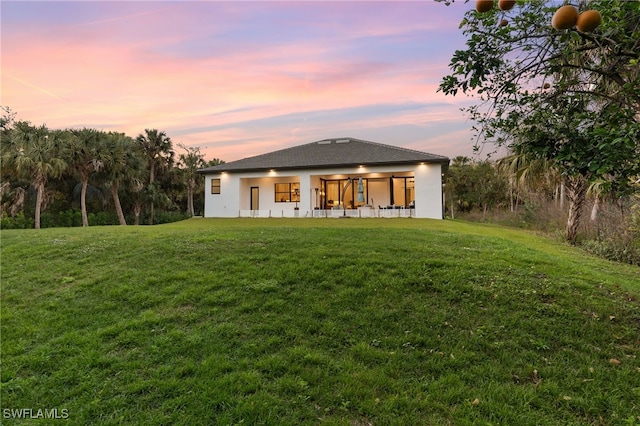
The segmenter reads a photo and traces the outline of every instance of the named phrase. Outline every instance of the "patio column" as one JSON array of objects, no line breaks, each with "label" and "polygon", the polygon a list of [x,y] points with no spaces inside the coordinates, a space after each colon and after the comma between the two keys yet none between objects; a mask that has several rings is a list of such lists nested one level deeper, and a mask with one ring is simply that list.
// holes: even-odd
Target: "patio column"
[{"label": "patio column", "polygon": [[300,201],[299,205],[301,213],[302,212],[312,211],[313,200],[315,199],[315,193],[312,188],[311,181],[311,177],[310,173],[300,173]]}]

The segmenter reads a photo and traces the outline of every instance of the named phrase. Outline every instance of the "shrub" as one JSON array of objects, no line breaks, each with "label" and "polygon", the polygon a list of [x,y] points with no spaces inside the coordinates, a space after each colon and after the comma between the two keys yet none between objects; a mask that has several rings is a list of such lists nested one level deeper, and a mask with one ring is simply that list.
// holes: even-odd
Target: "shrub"
[{"label": "shrub", "polygon": [[65,211],[61,211],[57,213],[50,212],[46,212],[41,215],[41,228],[66,227],[77,227],[82,225],[81,212],[78,210],[70,209]]},{"label": "shrub", "polygon": [[640,248],[639,239],[631,237],[624,240],[620,239],[594,240],[590,240],[582,242],[582,246],[586,251],[599,257],[614,261],[628,263],[634,265],[640,265]]},{"label": "shrub", "polygon": [[[70,209],[65,211],[61,211],[57,213],[46,213],[41,216],[41,228],[64,227],[82,227],[82,215],[80,210],[74,209]],[[90,226],[95,226],[114,225],[118,224],[118,220],[116,214],[112,212],[100,212],[96,213],[89,213],[87,218]]]},{"label": "shrub", "polygon": [[154,218],[154,224],[159,224],[176,222],[190,218],[189,214],[177,211],[161,211],[155,213]]},{"label": "shrub", "polygon": [[3,213],[0,219],[0,229],[30,229],[35,227],[35,219],[25,216],[23,212],[19,212],[15,217],[10,217]]},{"label": "shrub", "polygon": [[631,208],[631,221],[630,230],[640,232],[640,194],[635,194],[633,198],[633,204]]},{"label": "shrub", "polygon": [[640,265],[640,229],[636,226],[638,212],[636,208],[631,205],[632,199],[619,199],[614,202],[603,203],[598,214],[597,220],[593,221],[586,216],[581,230],[582,240],[581,246],[587,251],[600,257],[619,262]]},{"label": "shrub", "polygon": [[101,226],[114,225],[118,225],[119,223],[116,212],[99,212],[97,213],[90,213],[88,216],[89,226]]}]

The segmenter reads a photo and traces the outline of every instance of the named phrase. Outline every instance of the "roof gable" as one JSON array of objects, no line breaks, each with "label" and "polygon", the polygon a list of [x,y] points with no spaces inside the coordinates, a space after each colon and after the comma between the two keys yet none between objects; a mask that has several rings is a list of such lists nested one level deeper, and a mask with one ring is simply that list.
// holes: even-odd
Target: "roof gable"
[{"label": "roof gable", "polygon": [[198,170],[200,173],[221,172],[235,172],[256,171],[276,169],[293,169],[328,168],[340,166],[375,165],[418,163],[449,163],[449,158],[443,156],[372,142],[350,138],[335,138],[322,140],[276,151],[210,167]]}]

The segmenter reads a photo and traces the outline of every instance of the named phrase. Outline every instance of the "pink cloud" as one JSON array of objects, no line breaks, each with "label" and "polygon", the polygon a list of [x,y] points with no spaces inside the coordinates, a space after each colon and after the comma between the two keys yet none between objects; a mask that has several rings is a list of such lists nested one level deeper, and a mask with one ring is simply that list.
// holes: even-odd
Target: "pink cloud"
[{"label": "pink cloud", "polygon": [[[395,53],[387,51],[375,56],[376,42],[381,40],[401,46],[428,30],[450,29],[451,22],[440,19],[407,19],[407,11],[414,7],[423,14],[426,7],[408,3],[395,10],[387,5],[327,5],[301,14],[300,21],[322,36],[311,38],[304,33],[297,37],[275,37],[272,43],[262,44],[259,31],[253,36],[251,22],[262,13],[289,12],[290,3],[255,4],[256,10],[236,3],[225,3],[220,11],[226,14],[203,19],[198,12],[207,5],[173,2],[147,9],[139,4],[121,11],[119,3],[101,3],[104,18],[81,21],[75,25],[30,27],[19,33],[3,35],[2,103],[19,112],[19,117],[56,128],[75,126],[101,126],[105,130],[123,131],[133,136],[150,127],[179,133],[176,139],[187,145],[207,147],[205,152],[228,161],[246,156],[249,152],[261,153],[289,142],[302,142],[334,136],[326,132],[357,128],[377,128],[408,125],[424,128],[429,122],[453,120],[459,101],[436,92],[440,78],[447,72],[446,63],[430,63],[432,56],[419,52],[402,60],[384,56]],[[415,102],[447,104],[450,108],[387,114],[384,118],[357,118],[350,122],[333,122],[330,130],[301,117],[298,123],[279,129],[268,125],[269,119],[294,114],[312,114],[317,111],[346,110],[371,105]],[[245,124],[262,120],[267,124],[260,129]],[[343,14],[367,6],[368,13]],[[371,7],[384,7],[386,14],[371,12]],[[226,145],[221,141],[245,141],[241,146],[236,142]],[[228,39],[229,33],[238,39]]]}]

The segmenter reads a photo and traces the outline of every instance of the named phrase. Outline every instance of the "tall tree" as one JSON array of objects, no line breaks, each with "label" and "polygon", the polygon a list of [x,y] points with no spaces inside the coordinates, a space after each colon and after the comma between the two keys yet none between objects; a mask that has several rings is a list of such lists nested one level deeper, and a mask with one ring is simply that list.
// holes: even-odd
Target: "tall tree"
[{"label": "tall tree", "polygon": [[497,171],[506,177],[509,183],[509,189],[510,209],[513,213],[521,201],[523,201],[523,194],[534,192],[541,192],[550,193],[552,197],[558,199],[561,210],[563,205],[559,198],[564,195],[561,189],[563,183],[563,179],[559,172],[545,159],[537,158],[517,153],[496,160]]},{"label": "tall tree", "polygon": [[99,176],[101,182],[111,194],[118,219],[120,225],[127,225],[125,210],[134,214],[134,225],[138,225],[143,206],[145,202],[145,183],[148,179],[147,160],[139,144],[132,138],[122,133],[109,132],[106,136],[102,149],[108,152],[109,161],[106,161]]},{"label": "tall tree", "polygon": [[16,114],[8,107],[0,107],[2,114],[0,118],[0,215],[8,212],[11,217],[15,216],[17,212],[23,210],[26,194],[26,190],[29,186],[29,181],[19,178],[14,168],[15,164],[10,160],[15,153],[18,152],[12,133],[14,126]]},{"label": "tall tree", "polygon": [[119,194],[121,186],[131,180],[135,180],[140,181],[144,169],[142,161],[141,154],[135,145],[133,139],[122,133],[110,132],[106,134],[100,149],[105,153],[103,169],[101,175],[101,180],[108,189],[111,194],[118,219],[120,225],[127,225],[124,213],[122,207]]},{"label": "tall tree", "polygon": [[463,211],[468,210],[468,206],[459,194],[465,190],[463,188],[467,180],[465,176],[465,169],[471,162],[471,158],[464,156],[456,156],[451,162],[451,164],[446,173],[445,184],[445,207],[448,203],[448,208],[452,219],[455,219],[455,215],[457,210]]},{"label": "tall tree", "polygon": [[145,133],[138,136],[136,140],[147,158],[149,175],[148,184],[148,191],[149,195],[151,212],[150,217],[150,224],[153,224],[154,214],[154,200],[159,198],[160,189],[154,185],[156,176],[156,172],[158,168],[167,168],[173,166],[174,152],[172,142],[165,132],[154,129],[145,129]]},{"label": "tall tree", "polygon": [[62,157],[60,144],[62,132],[50,132],[45,126],[35,127],[28,122],[21,121],[16,123],[11,135],[11,148],[3,151],[3,168],[6,163],[19,175],[29,178],[33,187],[36,191],[35,216],[35,228],[40,229],[40,220],[46,186],[49,179],[61,176],[67,165]]},{"label": "tall tree", "polygon": [[460,156],[455,158],[449,168],[445,182],[445,195],[449,200],[449,209],[451,216],[455,219],[455,212],[468,212],[474,209],[480,209],[485,216],[489,209],[501,205],[507,204],[507,183],[503,176],[497,172],[495,165],[487,161],[473,162],[467,157]]},{"label": "tall tree", "polygon": [[82,129],[76,129],[67,131],[68,139],[65,145],[67,162],[70,169],[80,178],[81,184],[81,192],[80,197],[81,207],[82,223],[83,227],[89,226],[88,220],[86,200],[87,196],[87,189],[90,177],[95,173],[101,170],[105,161],[109,161],[108,156],[109,152],[105,150],[101,149],[106,135],[105,133],[94,129],[84,128]]},{"label": "tall tree", "polygon": [[213,158],[213,159],[206,162],[205,167],[211,167],[225,163],[225,161],[217,158]]},{"label": "tall tree", "polygon": [[[556,30],[551,26],[552,18],[559,6],[555,1],[532,0],[520,3],[510,11],[502,11],[495,8],[486,13],[468,11],[461,25],[467,37],[467,49],[455,51],[450,65],[452,73],[444,78],[440,88],[446,94],[455,95],[459,91],[479,97],[480,103],[466,110],[478,124],[476,128],[483,139],[501,146],[508,146],[521,154],[548,161],[565,176],[570,204],[567,226],[567,240],[575,244],[587,187],[594,180],[608,181],[609,190],[621,193],[630,190],[628,177],[640,174],[640,38],[636,36],[640,30],[640,3],[617,0],[602,2],[579,2],[580,13],[588,7],[597,9],[602,17],[602,24],[593,32],[580,31],[574,28]],[[449,5],[453,0],[440,0]]]},{"label": "tall tree", "polygon": [[187,188],[187,210],[191,217],[195,216],[194,207],[194,192],[197,185],[198,181],[202,179],[201,175],[197,173],[198,169],[205,167],[206,163],[203,155],[200,151],[199,147],[189,147],[181,144],[178,146],[187,152],[179,154],[179,163],[186,180]]}]

